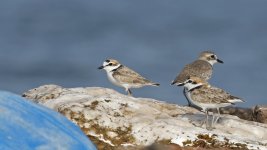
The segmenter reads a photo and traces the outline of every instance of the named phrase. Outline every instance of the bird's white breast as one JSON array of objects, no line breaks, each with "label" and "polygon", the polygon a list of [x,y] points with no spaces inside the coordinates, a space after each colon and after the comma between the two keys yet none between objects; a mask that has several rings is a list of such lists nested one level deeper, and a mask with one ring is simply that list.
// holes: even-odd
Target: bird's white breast
[{"label": "bird's white breast", "polygon": [[[197,104],[193,99],[192,101],[191,94],[188,90],[185,90],[185,93],[186,97],[190,103],[199,107],[201,106],[198,105]],[[201,107],[201,108],[202,108],[203,107]]]},{"label": "bird's white breast", "polygon": [[107,74],[109,81],[115,85],[119,86],[123,86],[113,77],[113,72],[107,72]]}]

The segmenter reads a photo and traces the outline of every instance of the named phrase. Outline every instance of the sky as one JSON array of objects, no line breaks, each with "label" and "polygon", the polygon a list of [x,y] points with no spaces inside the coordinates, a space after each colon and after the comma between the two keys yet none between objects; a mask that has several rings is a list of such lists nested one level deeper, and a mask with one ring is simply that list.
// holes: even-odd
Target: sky
[{"label": "sky", "polygon": [[224,89],[233,95],[243,98],[247,102],[238,106],[249,107],[259,104],[266,104],[266,99],[264,95],[266,91],[265,86],[267,79],[267,71],[264,65],[267,61],[267,35],[266,2],[260,0],[214,1],[210,0],[202,1],[149,0],[145,1],[137,0],[133,1],[121,0],[114,1],[100,0],[95,1],[87,0],[56,0],[37,1],[33,0],[0,1],[0,70],[0,89],[20,94],[30,89],[46,84],[55,84],[65,87],[84,87],[97,86],[111,88],[123,93],[124,89],[112,85],[107,79],[105,72],[96,70],[106,58],[114,58],[149,79],[160,83],[161,87],[147,87],[133,90],[134,97],[148,97],[172,103],[185,105],[186,101],[181,88],[169,85],[185,64],[195,61],[201,51],[211,49],[226,63],[214,65],[214,74],[209,82],[213,85]]}]

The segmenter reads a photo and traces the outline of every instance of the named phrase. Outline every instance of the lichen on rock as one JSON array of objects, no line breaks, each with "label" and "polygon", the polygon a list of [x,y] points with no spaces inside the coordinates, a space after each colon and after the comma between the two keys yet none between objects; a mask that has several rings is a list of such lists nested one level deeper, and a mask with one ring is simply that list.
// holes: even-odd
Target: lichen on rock
[{"label": "lichen on rock", "polygon": [[[121,94],[111,89],[97,87],[81,88],[64,88],[53,85],[46,85],[24,93],[24,97],[32,100],[37,103],[44,105],[59,112],[78,125],[84,132],[88,136],[97,144],[99,149],[112,149],[126,147],[144,147],[154,143],[175,144],[180,147],[189,147],[218,148],[223,147],[226,149],[266,149],[267,141],[267,125],[251,121],[242,120],[235,116],[229,115],[223,115],[216,127],[213,131],[207,131],[203,126],[198,126],[206,116],[203,113],[193,108],[185,106],[181,106],[147,98],[136,98]],[[57,96],[50,96],[51,93]]]}]

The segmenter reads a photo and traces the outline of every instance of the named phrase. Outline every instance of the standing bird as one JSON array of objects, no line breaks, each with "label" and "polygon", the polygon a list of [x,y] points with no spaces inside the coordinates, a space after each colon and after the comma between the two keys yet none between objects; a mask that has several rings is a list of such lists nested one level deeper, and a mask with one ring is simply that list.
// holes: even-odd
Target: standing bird
[{"label": "standing bird", "polygon": [[[217,110],[222,107],[224,107],[232,105],[237,102],[244,102],[243,100],[237,97],[231,95],[222,89],[215,87],[212,86],[207,82],[198,77],[190,77],[183,83],[178,85],[180,86],[184,85],[185,89],[185,94],[188,100],[193,104],[201,108],[206,114],[206,127],[208,130],[208,109],[212,109],[216,108]],[[214,123],[212,119],[211,128],[211,130]],[[218,116],[220,117],[220,114],[218,110]]]},{"label": "standing bird", "polygon": [[145,86],[159,86],[160,84],[148,80],[140,75],[136,72],[125,66],[119,63],[117,60],[113,59],[108,59],[104,61],[102,66],[101,66],[97,69],[103,69],[106,71],[109,81],[116,85],[124,88],[128,95],[132,95],[130,88],[139,88]]},{"label": "standing bird", "polygon": [[[179,86],[179,85],[184,83],[190,76],[198,77],[205,81],[209,80],[211,77],[213,69],[213,65],[216,63],[223,63],[223,61],[217,58],[216,54],[214,52],[208,51],[204,51],[202,52],[201,52],[198,58],[198,59],[191,63],[186,65],[182,70],[172,82],[171,85],[175,85]],[[188,100],[189,106],[192,106],[192,104]],[[183,93],[185,94],[185,89]]]}]

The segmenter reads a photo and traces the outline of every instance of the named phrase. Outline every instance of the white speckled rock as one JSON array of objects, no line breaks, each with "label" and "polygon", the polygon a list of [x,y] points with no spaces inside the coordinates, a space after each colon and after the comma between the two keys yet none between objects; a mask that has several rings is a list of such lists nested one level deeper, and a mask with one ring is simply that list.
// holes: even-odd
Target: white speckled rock
[{"label": "white speckled rock", "polygon": [[[200,140],[206,140],[206,143],[211,145],[215,143],[220,146],[237,147],[252,149],[260,148],[261,149],[266,149],[267,143],[267,126],[260,123],[242,120],[235,116],[228,115],[224,115],[219,123],[214,130],[210,131],[206,130],[205,127],[197,126],[204,119],[205,115],[193,108],[175,105],[147,98],[136,98],[127,96],[110,89],[97,87],[81,88],[64,88],[53,85],[46,85],[26,92],[22,96],[60,112],[68,118],[80,126],[83,131],[90,137],[94,137],[112,146],[127,145],[148,145],[158,141],[164,141],[168,140],[181,146],[188,145],[194,145]],[[214,143],[210,143],[206,138],[213,139]]]}]

